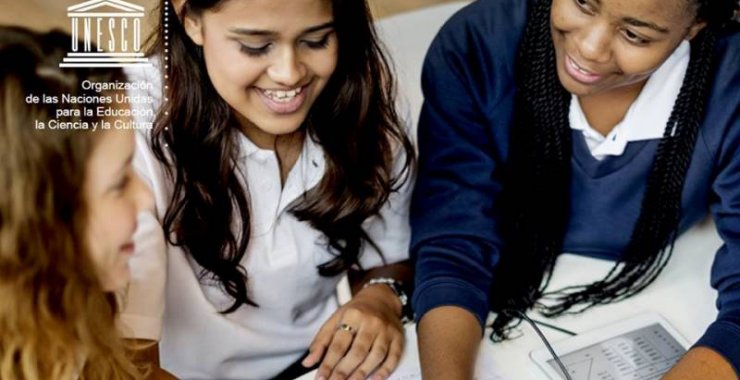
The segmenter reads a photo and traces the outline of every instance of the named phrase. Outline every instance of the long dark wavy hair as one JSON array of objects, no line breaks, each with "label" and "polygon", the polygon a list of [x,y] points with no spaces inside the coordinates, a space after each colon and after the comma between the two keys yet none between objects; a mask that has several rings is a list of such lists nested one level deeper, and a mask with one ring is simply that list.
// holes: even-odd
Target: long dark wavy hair
[{"label": "long dark wavy hair", "polygon": [[[361,226],[367,218],[377,214],[390,195],[407,180],[415,162],[415,151],[395,110],[395,87],[390,66],[379,44],[365,0],[331,0],[339,51],[336,69],[325,88],[314,104],[303,126],[305,133],[322,147],[326,160],[326,171],[320,183],[303,195],[290,211],[301,221],[306,221],[327,237],[327,247],[335,258],[317,267],[321,276],[333,276],[357,265],[363,244],[375,246]],[[237,168],[238,146],[233,112],[225,101],[219,96],[208,78],[202,48],[191,41],[177,17],[170,0],[162,6],[170,17],[168,39],[161,24],[150,50],[170,59],[162,62],[169,88],[164,92],[165,99],[154,124],[151,142],[156,157],[165,165],[174,183],[174,191],[162,225],[170,243],[183,248],[203,269],[201,275],[217,281],[235,301],[223,313],[233,312],[244,304],[257,306],[248,296],[246,270],[241,264],[249,243],[250,229],[249,191],[240,181],[241,167]],[[187,0],[180,14],[180,20],[187,14],[197,15],[222,4],[224,0]],[[234,233],[234,217],[241,219],[244,230]],[[402,158],[402,170],[393,170],[398,153]]]},{"label": "long dark wavy hair", "polygon": [[[551,293],[544,293],[551,277],[556,258],[560,254],[568,221],[571,167],[571,132],[568,115],[571,96],[560,84],[557,74],[550,24],[551,0],[536,0],[531,6],[528,22],[520,48],[517,78],[518,88],[510,144],[511,148],[504,190],[506,245],[495,273],[490,296],[490,309],[497,313],[491,337],[495,340],[506,339],[512,320],[520,321],[518,315],[535,306],[547,316],[581,312],[594,306],[624,299],[641,291],[655,280],[670,258],[680,219],[680,204],[683,185],[704,111],[710,83],[714,45],[718,29],[727,25],[738,5],[735,0],[686,0],[697,3],[697,18],[707,22],[707,26],[691,42],[690,64],[668,122],[664,137],[660,140],[649,176],[639,216],[624,254],[603,279],[590,284],[565,288]],[[538,302],[544,294],[554,300],[549,306]]]}]

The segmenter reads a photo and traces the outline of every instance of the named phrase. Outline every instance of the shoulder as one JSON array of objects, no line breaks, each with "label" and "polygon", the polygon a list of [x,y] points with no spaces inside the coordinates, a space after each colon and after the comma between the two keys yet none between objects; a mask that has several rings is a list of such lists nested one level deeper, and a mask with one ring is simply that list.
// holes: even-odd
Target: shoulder
[{"label": "shoulder", "polygon": [[734,149],[733,144],[740,143],[740,97],[740,58],[740,27],[736,24],[731,28],[723,32],[718,38],[714,52],[714,60],[709,93],[706,106],[706,111],[701,135],[714,153],[721,155],[725,154],[734,155]]},{"label": "shoulder", "polygon": [[740,60],[740,24],[734,23],[732,27],[726,29],[718,36],[714,51],[714,60],[713,64],[709,98],[707,106],[707,117],[717,116],[719,115],[737,113],[740,105],[740,66],[737,65]]},{"label": "shoulder", "polygon": [[506,55],[511,56],[516,51],[525,27],[530,0],[478,0],[461,9],[450,18],[443,26],[434,40],[432,46],[434,48],[473,53],[477,51],[485,55]]},{"label": "shoulder", "polygon": [[[737,65],[740,60],[740,24],[733,23],[733,25],[725,30],[719,35],[716,43],[714,52],[715,56],[714,63],[714,82],[712,87],[713,91],[722,90],[733,90],[736,94],[740,89],[740,66]],[[735,101],[740,101],[737,97]]]},{"label": "shoulder", "polygon": [[483,118],[496,119],[499,115],[497,109],[510,106],[511,98],[515,84],[515,68],[520,42],[526,26],[531,0],[479,0],[461,9],[448,20],[435,37],[425,59],[422,78],[422,86],[425,98],[449,107],[454,107],[448,103],[458,104],[462,102],[473,107]]}]

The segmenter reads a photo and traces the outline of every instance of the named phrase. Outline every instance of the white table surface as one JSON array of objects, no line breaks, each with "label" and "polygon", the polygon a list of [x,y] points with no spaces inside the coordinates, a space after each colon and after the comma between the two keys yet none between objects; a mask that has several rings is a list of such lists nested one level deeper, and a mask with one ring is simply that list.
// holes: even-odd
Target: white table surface
[{"label": "white table surface", "polygon": [[[721,242],[711,221],[705,221],[686,232],[677,241],[672,258],[658,279],[640,294],[622,302],[596,307],[582,314],[565,316],[554,319],[548,319],[535,313],[529,313],[530,317],[545,321],[578,333],[601,327],[649,311],[660,313],[689,342],[695,342],[715,318],[717,313],[715,306],[716,292],[709,286],[709,274],[714,255]],[[479,375],[478,380],[507,379],[546,379],[528,356],[531,351],[543,347],[542,343],[528,324],[522,324],[520,328],[522,334],[519,338],[501,343],[492,344],[486,337],[482,341],[478,365],[486,368],[487,373]],[[558,261],[551,285],[554,288],[572,284],[580,284],[601,278],[611,267],[611,262],[573,255],[565,254]],[[405,374],[414,369],[418,369],[418,354],[414,324],[406,326],[407,343],[399,368]],[[566,334],[540,326],[543,332],[551,342],[567,338]],[[316,372],[302,376],[298,380],[311,380]],[[403,377],[409,380],[416,377]]]},{"label": "white table surface", "polygon": [[[578,333],[610,324],[641,313],[651,311],[659,313],[690,342],[696,341],[715,318],[717,313],[715,306],[716,293],[709,285],[710,268],[715,253],[721,242],[711,221],[706,221],[686,232],[677,242],[672,258],[658,279],[639,295],[618,303],[597,307],[579,315],[565,316],[552,320],[531,312],[531,317],[551,323]],[[379,35],[384,40],[396,69],[402,106],[406,107],[410,120],[415,128],[422,102],[420,83],[421,64],[432,39],[446,19],[468,2],[459,2],[432,7],[387,18],[378,23]],[[522,335],[517,339],[501,343],[493,344],[485,337],[482,342],[478,363],[479,369],[483,368],[487,373],[479,374],[477,380],[510,379],[546,379],[528,356],[531,351],[544,346],[529,325],[522,324],[520,328]],[[602,278],[611,267],[612,262],[565,254],[558,261],[551,284],[552,289],[572,284],[581,284]],[[413,324],[406,327],[407,342],[396,378],[403,373],[403,380],[416,379],[411,374],[419,368],[415,329]],[[567,335],[547,328],[541,328],[551,342],[567,338]],[[311,380],[316,375],[313,371],[296,380]]]}]

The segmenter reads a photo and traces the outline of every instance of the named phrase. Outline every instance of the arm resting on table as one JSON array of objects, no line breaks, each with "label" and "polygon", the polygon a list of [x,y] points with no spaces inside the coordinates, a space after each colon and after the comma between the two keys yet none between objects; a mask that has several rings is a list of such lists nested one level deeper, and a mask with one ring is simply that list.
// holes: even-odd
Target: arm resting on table
[{"label": "arm resting on table", "polygon": [[434,309],[425,314],[420,321],[418,329],[418,338],[420,361],[422,369],[422,378],[426,380],[467,380],[473,378],[476,357],[481,340],[482,331],[477,317],[465,309],[453,306],[442,306]]},{"label": "arm resting on table", "polygon": [[713,350],[705,347],[695,347],[688,351],[684,357],[662,378],[665,380],[702,380],[706,379],[719,380],[737,380],[738,378],[729,362],[722,356]]}]

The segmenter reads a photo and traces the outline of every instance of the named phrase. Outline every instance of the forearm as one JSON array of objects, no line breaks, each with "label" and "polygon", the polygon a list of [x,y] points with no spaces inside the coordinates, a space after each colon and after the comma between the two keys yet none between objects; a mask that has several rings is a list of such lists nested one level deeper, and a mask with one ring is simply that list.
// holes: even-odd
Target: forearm
[{"label": "forearm", "polygon": [[418,341],[422,378],[426,380],[468,380],[473,378],[476,357],[482,334],[481,328],[477,318],[470,312],[462,308],[451,306],[443,306],[431,310],[423,316],[419,323],[418,330]]},{"label": "forearm", "polygon": [[695,347],[688,351],[684,357],[662,378],[665,380],[702,380],[706,379],[719,380],[737,380],[738,376],[733,369],[729,362],[719,354],[709,348],[701,347]]}]

